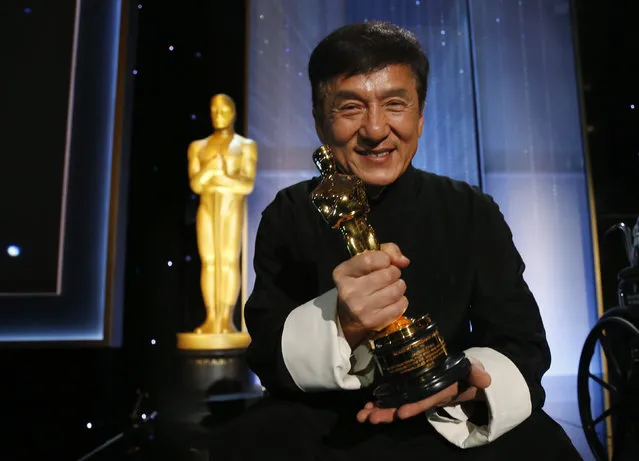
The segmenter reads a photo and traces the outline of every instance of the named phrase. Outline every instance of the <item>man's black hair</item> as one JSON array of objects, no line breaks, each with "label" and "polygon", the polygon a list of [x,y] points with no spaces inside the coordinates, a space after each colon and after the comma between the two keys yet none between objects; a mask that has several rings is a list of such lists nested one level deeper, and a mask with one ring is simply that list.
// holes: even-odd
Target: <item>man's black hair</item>
[{"label": "man's black hair", "polygon": [[421,109],[425,103],[429,70],[429,61],[414,34],[398,26],[383,22],[367,22],[346,25],[336,30],[323,39],[312,52],[308,66],[308,72],[312,90],[312,99],[314,111],[321,111],[328,84],[333,78],[342,76],[347,77],[374,72],[393,64],[404,64],[411,68],[415,78],[417,92]]}]

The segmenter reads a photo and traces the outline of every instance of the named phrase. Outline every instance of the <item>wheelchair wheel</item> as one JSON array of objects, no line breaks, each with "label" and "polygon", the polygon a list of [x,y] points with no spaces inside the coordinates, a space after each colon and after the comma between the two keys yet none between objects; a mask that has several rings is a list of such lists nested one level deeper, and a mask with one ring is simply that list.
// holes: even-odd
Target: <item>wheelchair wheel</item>
[{"label": "wheelchair wheel", "polygon": [[[598,461],[608,460],[606,445],[603,441],[603,437],[606,432],[606,421],[611,422],[614,459],[636,459],[639,434],[639,330],[626,309],[616,308],[609,311],[599,320],[586,339],[580,359],[578,374],[578,405],[583,429],[590,448]],[[591,389],[595,392],[607,390],[609,398],[600,414],[593,414],[591,395]],[[608,376],[604,377],[592,372],[590,368],[593,358],[597,359],[600,350],[607,364]]]}]

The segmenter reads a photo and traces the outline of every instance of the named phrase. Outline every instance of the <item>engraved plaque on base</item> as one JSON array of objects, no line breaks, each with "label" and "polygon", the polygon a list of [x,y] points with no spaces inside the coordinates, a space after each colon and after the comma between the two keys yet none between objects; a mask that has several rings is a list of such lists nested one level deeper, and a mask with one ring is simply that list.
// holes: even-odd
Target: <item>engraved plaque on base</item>
[{"label": "engraved plaque on base", "polygon": [[[462,354],[448,354],[444,340],[440,335],[436,324],[432,322],[428,314],[417,319],[406,319],[411,323],[392,332],[385,330],[371,340],[371,346],[377,366],[381,382],[373,392],[380,406],[389,407],[396,407],[406,403],[418,401],[436,393],[465,378],[470,370],[470,361]],[[393,325],[388,329],[392,330]]]}]

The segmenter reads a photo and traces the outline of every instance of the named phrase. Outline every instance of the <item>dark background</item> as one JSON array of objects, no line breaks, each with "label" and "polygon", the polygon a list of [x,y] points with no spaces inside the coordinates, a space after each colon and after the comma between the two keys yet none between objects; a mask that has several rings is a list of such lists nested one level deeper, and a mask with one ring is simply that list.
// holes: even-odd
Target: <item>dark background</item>
[{"label": "dark background", "polygon": [[[246,14],[245,2],[217,2],[193,0],[181,2],[145,2],[132,18],[137,34],[133,102],[123,348],[118,349],[4,350],[0,359],[2,418],[7,428],[0,438],[0,457],[4,459],[30,459],[37,452],[50,458],[73,459],[117,433],[122,428],[136,398],[136,388],[150,393],[149,406],[159,406],[158,396],[167,384],[166,365],[174,351],[175,332],[191,329],[204,317],[199,292],[199,271],[193,219],[197,203],[188,188],[186,150],[191,140],[209,135],[208,99],[214,94],[225,91],[236,101],[238,112],[237,132],[244,135]],[[639,214],[639,108],[631,111],[630,104],[639,105],[637,48],[634,19],[630,12],[631,0],[610,2],[576,1],[577,34],[590,167],[596,205],[604,295],[607,305],[615,304],[615,273],[626,264],[619,236],[604,237],[604,230],[621,219],[631,225]],[[89,420],[94,427],[86,429]]]},{"label": "dark background", "polygon": [[[61,0],[57,9],[44,0],[4,2],[0,31],[11,36],[5,40],[7,52],[2,60],[2,75],[7,76],[2,98],[0,175],[2,180],[0,187],[0,278],[0,335],[4,340],[22,341],[64,338],[95,340],[103,335],[107,248],[109,193],[121,189],[110,181],[112,151],[118,150],[113,138],[114,75],[117,68],[117,30],[119,2]],[[75,51],[75,76],[70,137],[65,139],[71,58],[74,52],[70,38],[74,31],[76,9],[79,15],[77,47]],[[64,238],[60,291],[54,295],[42,296],[42,291],[55,292],[58,264],[58,247],[62,202],[66,208],[63,226]],[[10,259],[5,246],[10,243],[22,246],[22,255]],[[61,189],[64,162],[68,162],[68,181],[65,200]],[[21,291],[32,295],[14,296],[1,293],[7,285],[12,292]],[[119,214],[125,215],[126,202],[114,200]],[[121,295],[121,283],[114,283],[109,293]],[[119,344],[119,326],[110,344]],[[65,161],[64,153],[67,140],[71,150]],[[118,323],[118,311],[110,319]],[[56,136],[51,135],[50,128],[56,129]],[[123,245],[118,256],[123,259]]]},{"label": "dark background", "polygon": [[586,0],[578,0],[574,2],[576,9],[578,40],[585,118],[590,171],[595,201],[604,304],[606,308],[616,305],[616,273],[628,264],[623,248],[620,233],[604,234],[610,227],[619,222],[632,226],[639,215],[639,106],[639,62],[631,57],[639,52],[639,40],[632,30],[637,16],[630,0],[606,3]]},{"label": "dark background", "polygon": [[[25,7],[18,2],[0,2],[0,43],[6,44],[2,48],[2,84],[0,88],[0,112],[3,122],[0,126],[0,201],[0,293],[55,293],[57,289],[58,265],[65,155],[67,144],[67,126],[75,12],[75,1],[66,0],[57,2],[38,1],[28,3],[37,14],[24,13]],[[22,250],[20,258],[10,258],[5,249],[12,244],[18,244]]]}]

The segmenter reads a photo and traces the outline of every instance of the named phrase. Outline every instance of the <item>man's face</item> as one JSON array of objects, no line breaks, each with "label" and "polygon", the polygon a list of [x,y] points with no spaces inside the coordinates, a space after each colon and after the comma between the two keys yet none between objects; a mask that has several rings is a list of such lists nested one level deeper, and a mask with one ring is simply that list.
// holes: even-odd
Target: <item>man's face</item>
[{"label": "man's face", "polygon": [[316,128],[321,141],[330,145],[338,162],[346,173],[355,174],[367,184],[384,186],[392,183],[406,170],[417,150],[418,139],[422,132],[423,122],[423,112],[420,108],[414,77],[410,67],[403,65],[391,65],[376,72],[348,77],[338,77],[329,83],[323,105],[323,114],[316,114]]}]

